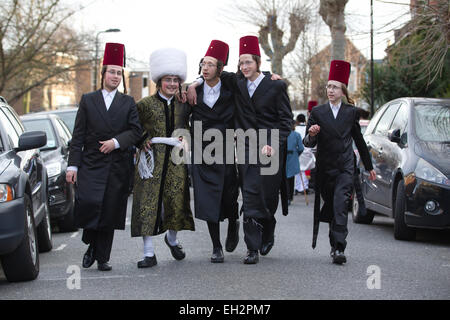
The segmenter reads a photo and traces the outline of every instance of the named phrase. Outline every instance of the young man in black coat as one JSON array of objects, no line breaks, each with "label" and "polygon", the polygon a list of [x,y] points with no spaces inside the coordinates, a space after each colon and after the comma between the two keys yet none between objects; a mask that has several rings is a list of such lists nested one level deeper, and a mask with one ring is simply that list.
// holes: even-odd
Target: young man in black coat
[{"label": "young man in black coat", "polygon": [[[224,258],[220,236],[219,222],[228,219],[228,231],[225,246],[226,251],[233,252],[239,242],[239,224],[238,205],[237,201],[239,190],[234,153],[234,135],[229,136],[227,141],[227,130],[233,132],[234,128],[234,102],[233,95],[229,88],[223,85],[220,79],[220,75],[228,59],[229,48],[227,44],[218,40],[213,40],[200,64],[201,73],[204,79],[204,83],[196,88],[198,100],[196,105],[192,109],[191,127],[192,133],[192,163],[191,172],[194,190],[195,217],[207,222],[210,235],[213,245],[213,252],[211,258],[211,263],[222,263]],[[203,141],[204,133],[219,134],[213,141]],[[209,155],[210,159],[206,159]]]},{"label": "young man in black coat", "polygon": [[[315,197],[314,213],[313,248],[315,248],[319,226],[319,222],[328,222],[330,226],[329,236],[331,248],[331,255],[333,263],[342,264],[347,261],[344,252],[346,246],[348,211],[348,205],[353,187],[354,163],[354,154],[352,144],[354,140],[366,170],[370,171],[370,179],[375,181],[375,172],[373,168],[367,146],[362,136],[359,121],[359,116],[356,108],[352,105],[353,101],[348,97],[347,86],[350,73],[350,65],[347,61],[333,60],[331,64],[329,79],[326,88],[329,102],[312,109],[306,130],[307,134],[303,141],[306,147],[313,147],[317,145]],[[320,197],[324,200],[324,206],[320,208]],[[350,104],[342,102],[344,95]]]},{"label": "young man in black coat", "polygon": [[102,74],[102,89],[82,96],[76,118],[70,150],[66,180],[71,183],[76,184],[75,207],[75,222],[77,226],[84,229],[82,239],[89,247],[83,258],[82,266],[88,269],[97,259],[99,271],[108,271],[112,269],[109,263],[115,229],[123,230],[125,226],[126,209],[129,190],[129,178],[132,173],[129,166],[130,149],[139,139],[142,132],[134,99],[127,95],[120,93],[117,89],[124,77],[123,73],[124,59],[124,45],[114,43],[106,43]]}]

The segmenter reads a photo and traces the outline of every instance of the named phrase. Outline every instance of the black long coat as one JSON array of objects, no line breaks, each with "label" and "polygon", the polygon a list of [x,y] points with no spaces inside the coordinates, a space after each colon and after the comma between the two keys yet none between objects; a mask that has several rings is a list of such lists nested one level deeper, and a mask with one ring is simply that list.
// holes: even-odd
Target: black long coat
[{"label": "black long coat", "polygon": [[[266,219],[275,214],[278,206],[281,189],[287,185],[283,179],[286,157],[285,151],[287,138],[290,134],[293,117],[285,82],[280,80],[272,81],[270,74],[265,76],[250,99],[248,91],[246,78],[235,78],[235,101],[236,105],[235,118],[235,127],[244,131],[251,129],[256,130],[262,130],[265,136],[266,142],[261,141],[258,132],[258,154],[257,163],[253,164],[249,162],[249,139],[245,140],[245,156],[239,153],[239,139],[238,142],[238,162],[239,176],[243,198],[243,209],[246,217],[258,219]],[[275,173],[268,175],[262,175],[260,170],[271,166],[262,164],[259,157],[261,149],[266,143],[276,149],[272,161],[278,161],[278,166]],[[277,147],[271,136],[271,129],[279,129],[279,143]],[[227,83],[232,83],[232,77],[227,75]]]},{"label": "black long coat", "polygon": [[[235,106],[232,92],[222,84],[219,98],[212,109],[203,102],[204,91],[204,84],[196,88],[198,104],[192,108],[191,128],[192,130],[192,177],[194,189],[194,196],[195,212],[196,218],[207,221],[216,223],[227,218],[238,218],[238,203],[237,201],[239,189],[234,153],[234,141],[233,136],[227,141],[226,129],[234,130],[234,114]],[[205,149],[212,143],[217,143],[220,141],[197,141],[196,136],[200,138],[199,134],[194,132],[196,122],[202,123],[202,137],[206,130],[213,129],[217,129],[222,135],[222,148],[214,150],[213,156],[218,158],[221,152],[221,163],[216,163],[208,164],[203,161],[202,155]]]},{"label": "black long coat", "polygon": [[[327,103],[313,108],[307,124],[306,135],[303,142],[306,147],[313,147],[317,145],[316,164],[316,172],[314,218],[313,241],[313,249],[316,245],[316,241],[319,227],[319,222],[331,222],[335,217],[337,225],[347,225],[347,216],[335,215],[339,208],[346,208],[350,195],[349,193],[347,198],[333,199],[333,196],[335,188],[347,188],[349,191],[353,182],[354,166],[354,154],[352,142],[354,141],[357,147],[366,170],[373,170],[370,156],[365,142],[361,133],[358,112],[354,106],[343,103],[342,104],[335,120],[329,103]],[[312,138],[308,133],[311,126],[316,124],[320,126],[320,133]],[[320,209],[320,199],[321,195],[324,201],[324,205]]]},{"label": "black long coat", "polygon": [[[102,229],[112,230],[125,228],[125,222],[129,183],[131,173],[129,163],[130,152],[129,147],[134,145],[140,138],[142,131],[139,121],[135,102],[133,98],[127,95],[117,92],[109,109],[107,111],[101,90],[82,95],[76,118],[70,150],[68,166],[78,166],[75,202],[75,223],[80,228],[97,230]],[[104,154],[99,151],[101,145],[98,141],[105,141],[114,138],[120,143],[120,149],[115,150],[109,154]]]}]

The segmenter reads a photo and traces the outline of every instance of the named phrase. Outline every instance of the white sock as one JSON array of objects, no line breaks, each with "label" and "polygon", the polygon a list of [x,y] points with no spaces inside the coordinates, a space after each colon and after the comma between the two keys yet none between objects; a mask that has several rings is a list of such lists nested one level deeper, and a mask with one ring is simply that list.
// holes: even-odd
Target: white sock
[{"label": "white sock", "polygon": [[170,245],[173,246],[178,245],[178,242],[176,238],[177,234],[177,231],[172,230],[168,230],[167,235],[167,239]]},{"label": "white sock", "polygon": [[144,258],[147,257],[153,257],[155,254],[151,236],[143,236],[144,246]]}]

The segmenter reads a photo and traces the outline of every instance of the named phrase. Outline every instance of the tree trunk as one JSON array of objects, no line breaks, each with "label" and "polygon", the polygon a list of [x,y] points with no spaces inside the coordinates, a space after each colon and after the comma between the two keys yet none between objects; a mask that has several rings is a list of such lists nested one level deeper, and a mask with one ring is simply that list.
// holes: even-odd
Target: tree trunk
[{"label": "tree trunk", "polygon": [[325,23],[329,26],[331,34],[332,39],[331,52],[331,60],[345,60],[346,41],[345,36],[346,27],[345,20],[345,14],[344,14],[346,3],[347,5],[348,0],[320,0],[320,8],[319,12],[323,19]]}]

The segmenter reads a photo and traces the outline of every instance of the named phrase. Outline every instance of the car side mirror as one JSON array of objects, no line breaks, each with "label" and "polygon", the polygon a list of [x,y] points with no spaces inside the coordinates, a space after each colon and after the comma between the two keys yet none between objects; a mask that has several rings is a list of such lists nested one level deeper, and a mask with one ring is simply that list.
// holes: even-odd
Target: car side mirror
[{"label": "car side mirror", "polygon": [[70,140],[68,140],[67,145],[69,148],[72,141],[71,138]]},{"label": "car side mirror", "polygon": [[42,147],[46,145],[47,141],[46,133],[42,131],[31,131],[27,132],[24,132],[19,138],[19,144],[18,148],[15,149],[17,152],[26,150],[35,149]]},{"label": "car side mirror", "polygon": [[389,131],[388,136],[389,140],[392,142],[396,143],[400,143],[401,141],[400,133],[400,129],[393,129]]}]

